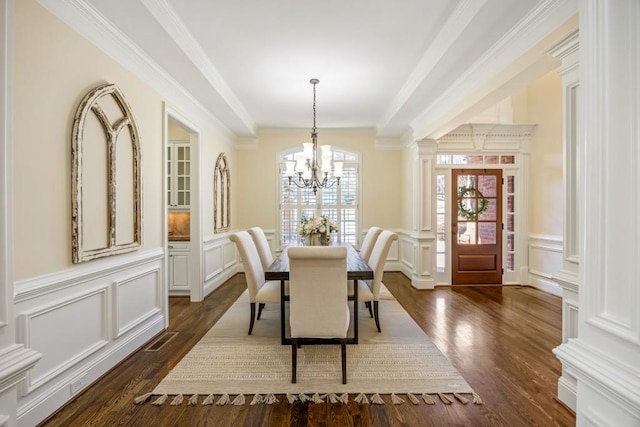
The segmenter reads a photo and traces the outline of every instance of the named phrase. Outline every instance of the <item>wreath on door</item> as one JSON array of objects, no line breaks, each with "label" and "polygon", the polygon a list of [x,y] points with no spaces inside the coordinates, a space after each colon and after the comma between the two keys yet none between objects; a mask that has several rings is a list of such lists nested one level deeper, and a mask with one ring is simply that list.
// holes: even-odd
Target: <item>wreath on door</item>
[{"label": "wreath on door", "polygon": [[[478,219],[480,215],[481,215],[487,211],[489,207],[489,200],[485,198],[481,192],[475,188],[471,187],[464,186],[460,188],[458,195],[458,205],[459,215],[464,219],[470,221],[474,221]],[[479,203],[476,211],[469,209],[465,208],[463,201],[465,197],[471,197],[473,196],[478,198]]]}]

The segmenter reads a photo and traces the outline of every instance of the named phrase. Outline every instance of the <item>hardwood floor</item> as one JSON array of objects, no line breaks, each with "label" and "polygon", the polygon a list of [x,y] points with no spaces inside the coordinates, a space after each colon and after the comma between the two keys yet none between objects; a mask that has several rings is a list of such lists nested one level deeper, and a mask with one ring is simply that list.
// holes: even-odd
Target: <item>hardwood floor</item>
[{"label": "hardwood floor", "polygon": [[385,395],[386,405],[363,405],[350,401],[349,405],[302,403],[290,405],[282,395],[275,405],[213,406],[154,406],[149,403],[134,405],[134,398],[152,390],[246,288],[244,274],[236,275],[201,303],[190,303],[187,298],[170,298],[170,331],[179,332],[158,351],[140,349],[41,425],[46,426],[287,426],[549,426],[575,426],[575,415],[555,399],[558,378],[562,367],[550,350],[561,343],[561,299],[529,287],[493,286],[438,288],[433,291],[419,291],[412,288],[409,279],[400,273],[389,272],[384,275],[385,285],[462,375],[483,400],[483,405],[444,404],[438,400],[435,406],[409,404],[393,405]]}]

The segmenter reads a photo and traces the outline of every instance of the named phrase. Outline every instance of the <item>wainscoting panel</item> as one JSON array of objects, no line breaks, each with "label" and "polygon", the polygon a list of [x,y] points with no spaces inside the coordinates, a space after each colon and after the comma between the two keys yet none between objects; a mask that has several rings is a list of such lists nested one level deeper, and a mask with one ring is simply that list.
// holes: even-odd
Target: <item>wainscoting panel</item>
[{"label": "wainscoting panel", "polygon": [[208,237],[204,242],[204,296],[208,295],[239,271],[239,260],[234,243],[229,240],[230,233],[222,233]]},{"label": "wainscoting panel", "polygon": [[17,342],[42,354],[42,358],[27,374],[19,389],[17,416],[19,425],[36,425],[131,354],[164,330],[167,306],[162,277],[164,252],[162,248],[91,261],[65,271],[14,283],[14,311],[17,327]]},{"label": "wainscoting panel", "polygon": [[[41,308],[20,314],[18,318],[19,332],[19,340],[29,348],[37,349],[43,353],[42,359],[27,374],[25,387],[22,393],[29,393],[104,347],[109,341],[108,327],[109,307],[109,287],[106,285],[101,288],[87,293],[77,295],[70,299],[59,301]],[[55,330],[51,329],[55,324]]]},{"label": "wainscoting panel", "polygon": [[562,268],[563,246],[563,241],[561,236],[555,236],[531,234],[529,237],[529,275],[527,284],[558,296],[562,296],[562,289],[552,277]]},{"label": "wainscoting panel", "polygon": [[[399,233],[398,245],[400,250],[400,260],[403,266],[412,272],[414,267],[415,261],[415,240]],[[407,275],[411,278],[411,273]]]},{"label": "wainscoting panel", "polygon": [[117,338],[145,322],[148,319],[161,312],[163,306],[162,299],[162,284],[160,270],[159,268],[153,268],[136,275],[113,283],[114,307],[115,307],[114,330],[113,337]]}]

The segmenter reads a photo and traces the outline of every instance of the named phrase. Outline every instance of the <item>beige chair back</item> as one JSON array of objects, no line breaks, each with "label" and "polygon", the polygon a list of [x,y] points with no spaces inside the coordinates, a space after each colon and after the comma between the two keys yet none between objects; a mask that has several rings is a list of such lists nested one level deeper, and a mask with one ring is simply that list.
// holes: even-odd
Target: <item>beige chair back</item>
[{"label": "beige chair back", "polygon": [[382,229],[378,227],[372,226],[367,232],[361,246],[359,251],[361,256],[365,262],[369,263],[370,257],[374,246],[377,239],[382,231]]},{"label": "beige chair back", "polygon": [[246,230],[251,236],[254,242],[259,255],[260,260],[264,271],[270,266],[273,261],[273,255],[267,239],[265,234],[262,228],[258,227],[253,227]]},{"label": "beige chair back", "polygon": [[380,234],[376,241],[375,245],[372,251],[369,263],[370,266],[374,272],[374,278],[370,286],[372,292],[375,300],[379,297],[384,270],[385,263],[391,246],[393,241],[397,239],[397,234],[388,230],[383,230]]},{"label": "beige chair back", "polygon": [[343,247],[288,247],[288,253],[290,265],[289,287],[290,297],[290,325],[292,338],[346,338],[350,317],[347,301],[347,249]]},{"label": "beige chair back", "polygon": [[250,301],[251,303],[255,302],[255,296],[265,282],[265,276],[261,261],[255,244],[252,238],[247,231],[240,231],[230,236],[230,240],[234,242],[240,254],[244,267]]}]

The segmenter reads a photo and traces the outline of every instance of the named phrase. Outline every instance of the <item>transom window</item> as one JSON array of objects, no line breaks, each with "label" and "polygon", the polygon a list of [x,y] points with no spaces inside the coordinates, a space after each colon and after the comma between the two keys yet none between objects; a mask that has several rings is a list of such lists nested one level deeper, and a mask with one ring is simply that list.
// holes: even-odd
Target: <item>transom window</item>
[{"label": "transom window", "polygon": [[279,211],[280,249],[300,243],[300,237],[298,231],[302,217],[308,217],[320,215],[327,215],[339,225],[340,231],[333,237],[337,242],[358,243],[359,215],[359,154],[332,148],[332,161],[343,161],[343,175],[339,184],[327,189],[319,189],[315,195],[310,188],[300,189],[294,183],[290,184],[284,172],[286,167],[284,161],[295,160],[296,154],[303,152],[300,150],[287,152],[281,155],[279,160],[279,193],[280,207]]}]

